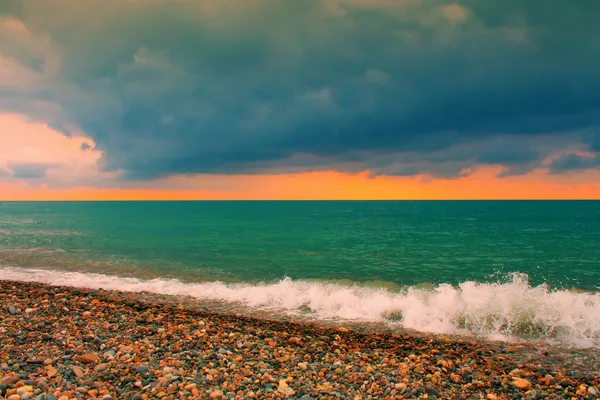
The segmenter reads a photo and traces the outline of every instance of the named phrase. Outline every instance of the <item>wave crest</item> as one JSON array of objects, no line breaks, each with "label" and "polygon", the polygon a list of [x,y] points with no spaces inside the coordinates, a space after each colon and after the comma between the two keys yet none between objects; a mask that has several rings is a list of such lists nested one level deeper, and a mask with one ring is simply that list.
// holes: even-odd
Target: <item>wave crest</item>
[{"label": "wave crest", "polygon": [[313,281],[294,281],[288,277],[278,282],[257,284],[243,283],[228,284],[220,282],[187,283],[173,279],[154,279],[146,280],[107,275],[25,268],[0,267],[0,279],[44,283],[48,284],[138,292],[144,291],[168,295],[186,295],[198,299],[237,302],[256,309],[267,309],[289,314],[310,312],[313,318],[386,323],[424,332],[447,334],[472,334],[492,340],[540,340],[573,347],[600,348],[600,293],[553,290],[544,285],[534,287],[529,284],[527,275],[514,273],[508,281],[497,283],[465,282],[456,287],[449,284],[414,286],[395,292],[376,287]]}]

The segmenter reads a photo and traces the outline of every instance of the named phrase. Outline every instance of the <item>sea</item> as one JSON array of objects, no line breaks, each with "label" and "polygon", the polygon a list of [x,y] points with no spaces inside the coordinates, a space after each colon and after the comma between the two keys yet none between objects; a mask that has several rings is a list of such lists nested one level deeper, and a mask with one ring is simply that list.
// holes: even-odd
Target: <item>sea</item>
[{"label": "sea", "polygon": [[454,335],[515,342],[534,341],[570,348],[600,349],[600,201],[206,201],[194,202],[0,202],[0,279],[181,296],[210,304],[216,302],[251,312],[259,311],[280,318],[354,324],[374,324],[412,332]]}]

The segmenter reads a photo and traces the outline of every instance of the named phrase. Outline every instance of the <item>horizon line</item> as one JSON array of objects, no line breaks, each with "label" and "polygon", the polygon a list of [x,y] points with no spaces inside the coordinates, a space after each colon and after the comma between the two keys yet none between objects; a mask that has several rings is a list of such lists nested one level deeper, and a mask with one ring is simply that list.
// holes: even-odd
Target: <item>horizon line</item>
[{"label": "horizon line", "polygon": [[521,199],[517,198],[513,199],[477,199],[472,199],[109,199],[105,200],[101,199],[85,200],[78,199],[68,200],[0,200],[0,204],[5,203],[69,203],[73,202],[86,203],[109,203],[126,202],[130,203],[137,202],[186,202],[190,203],[195,202],[418,202],[449,202],[470,201],[487,202],[510,201],[534,201],[545,202],[552,201],[556,202],[561,201],[600,201],[600,198],[596,199],[576,198],[558,199],[548,198],[550,199],[525,198]]}]

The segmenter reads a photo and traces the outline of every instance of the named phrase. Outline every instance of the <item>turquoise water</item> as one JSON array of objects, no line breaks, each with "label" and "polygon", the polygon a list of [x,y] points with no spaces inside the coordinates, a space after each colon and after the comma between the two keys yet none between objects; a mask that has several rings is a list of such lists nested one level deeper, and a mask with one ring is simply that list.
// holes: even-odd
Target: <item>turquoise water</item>
[{"label": "turquoise water", "polygon": [[429,332],[475,335],[498,340],[544,340],[562,345],[600,349],[600,202],[587,201],[431,202],[251,202],[0,203],[0,280],[38,281],[51,284],[192,296],[202,301],[224,303],[252,312],[256,310],[301,319],[377,322],[390,326]]},{"label": "turquoise water", "polygon": [[207,202],[3,203],[0,207],[0,263],[57,267],[81,271],[105,273],[117,272],[130,276],[166,276],[184,279],[238,281],[273,281],[287,276],[293,279],[313,279],[392,282],[401,286],[421,283],[457,283],[467,280],[487,281],[495,279],[494,273],[516,271],[527,274],[533,284],[547,283],[553,287],[570,287],[593,291],[600,286],[600,202],[468,202]]}]

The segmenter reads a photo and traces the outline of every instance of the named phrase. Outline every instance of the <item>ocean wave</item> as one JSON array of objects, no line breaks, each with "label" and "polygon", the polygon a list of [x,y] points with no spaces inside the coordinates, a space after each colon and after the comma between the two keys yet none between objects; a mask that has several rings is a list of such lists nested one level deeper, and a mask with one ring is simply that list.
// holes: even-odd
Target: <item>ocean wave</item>
[{"label": "ocean wave", "polygon": [[536,340],[573,347],[600,349],[600,293],[569,290],[550,290],[546,285],[530,286],[526,274],[514,274],[504,282],[488,283],[468,281],[456,286],[448,284],[412,286],[399,291],[392,291],[371,285],[354,285],[314,281],[297,281],[287,278],[277,282],[256,284],[212,282],[188,283],[173,279],[139,279],[97,274],[26,268],[0,267],[0,280],[12,280],[89,288],[139,292],[144,291],[168,295],[184,295],[203,300],[237,302],[254,309],[264,309],[291,314],[307,312],[316,319],[382,322],[424,332],[447,334],[472,334],[486,339],[515,341]]}]

